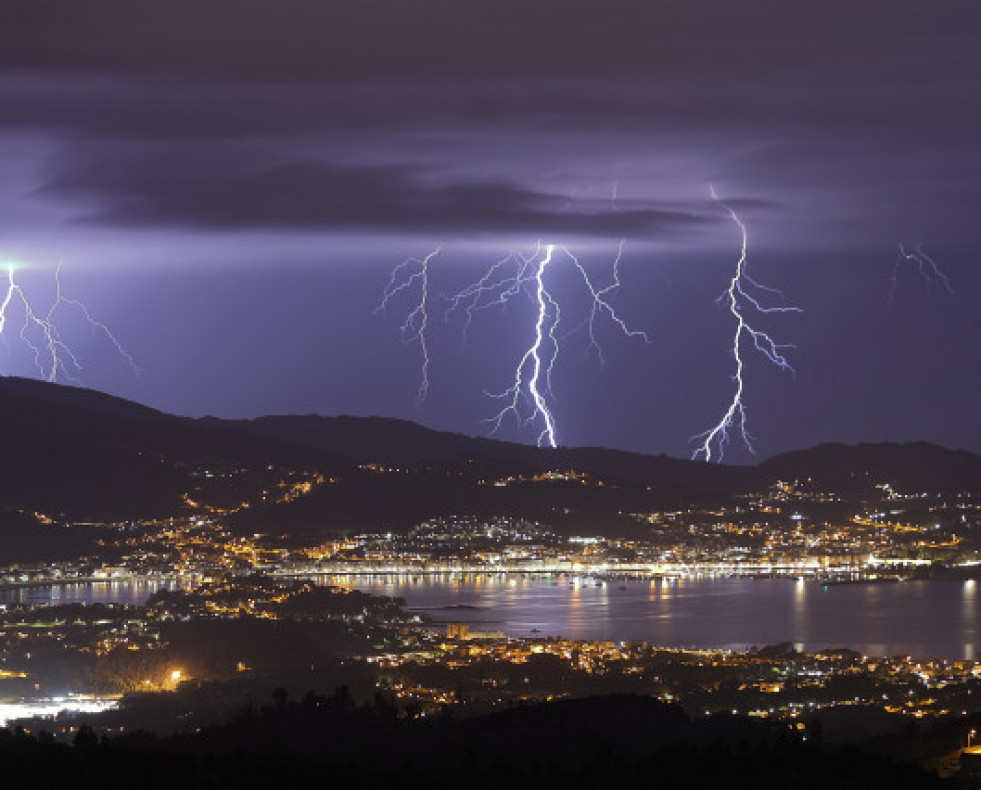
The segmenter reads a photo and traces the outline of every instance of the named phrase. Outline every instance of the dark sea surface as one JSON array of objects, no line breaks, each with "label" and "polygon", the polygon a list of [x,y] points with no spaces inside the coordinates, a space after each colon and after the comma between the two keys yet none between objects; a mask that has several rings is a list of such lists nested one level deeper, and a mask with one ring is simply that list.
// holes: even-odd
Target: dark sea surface
[{"label": "dark sea surface", "polygon": [[174,589],[188,585],[172,580],[127,580],[123,581],[103,581],[68,583],[52,585],[34,585],[0,589],[0,604],[55,605],[78,603],[109,603],[142,604],[155,592],[162,589]]},{"label": "dark sea surface", "polygon": [[[820,581],[699,576],[673,579],[610,581],[563,575],[448,574],[436,576],[318,576],[318,582],[404,598],[409,608],[429,616],[436,623],[468,623],[473,630],[501,631],[512,636],[561,636],[574,639],[623,641],[642,640],[656,646],[744,648],[790,641],[800,650],[815,651],[831,647],[847,647],[869,655],[910,655],[921,658],[974,659],[981,650],[981,586],[977,581],[914,581],[823,585]],[[179,586],[168,581],[119,581],[40,586],[0,590],[0,604],[98,602],[143,603],[155,590]]]},{"label": "dark sea surface", "polygon": [[642,640],[656,646],[744,648],[790,641],[800,650],[815,651],[830,647],[847,647],[869,655],[910,655],[921,658],[975,659],[981,649],[981,586],[975,581],[914,581],[823,585],[820,581],[734,577],[697,577],[627,581],[601,581],[588,577],[463,574],[451,576],[371,576],[323,577],[325,582],[356,587],[367,592],[404,597],[409,608],[428,614],[434,621],[467,623],[475,630],[499,630],[514,636],[560,636],[577,639],[624,641]]}]

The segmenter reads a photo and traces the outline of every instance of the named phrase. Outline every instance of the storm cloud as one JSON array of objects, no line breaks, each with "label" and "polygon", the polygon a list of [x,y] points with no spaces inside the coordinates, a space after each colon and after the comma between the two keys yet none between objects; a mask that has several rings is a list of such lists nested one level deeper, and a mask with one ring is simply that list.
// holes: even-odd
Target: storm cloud
[{"label": "storm cloud", "polygon": [[[476,2],[367,0],[358,2],[181,0],[161,6],[102,0],[85,3],[12,1],[0,8],[0,136],[37,141],[34,180],[12,181],[0,203],[10,217],[50,209],[73,224],[222,229],[243,227],[465,233],[520,232],[663,238],[703,224],[707,181],[717,182],[724,194],[770,204],[758,216],[780,220],[780,243],[875,245],[910,226],[921,236],[974,243],[981,105],[963,99],[981,79],[981,18],[966,0],[927,6],[921,2],[762,0],[736,4],[719,0],[563,0]],[[616,211],[599,199],[615,185],[623,200]],[[841,207],[862,203],[863,223],[849,221]],[[250,162],[240,150],[259,151]]]},{"label": "storm cloud", "polygon": [[609,237],[648,238],[718,221],[717,212],[645,207],[618,207],[533,191],[502,181],[447,181],[423,168],[403,165],[353,166],[321,161],[299,161],[263,167],[241,156],[185,153],[180,154],[91,157],[70,165],[41,190],[45,195],[78,198],[97,207],[90,213],[81,215],[78,221],[107,225],[168,225],[220,230],[274,228],[313,229],[368,229],[386,231],[460,233],[535,233]]}]

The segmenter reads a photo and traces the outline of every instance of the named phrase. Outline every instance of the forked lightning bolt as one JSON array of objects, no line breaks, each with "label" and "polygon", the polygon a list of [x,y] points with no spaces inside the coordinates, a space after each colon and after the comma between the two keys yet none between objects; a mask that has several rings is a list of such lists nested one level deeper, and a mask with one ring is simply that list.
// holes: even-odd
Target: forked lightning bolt
[{"label": "forked lightning bolt", "polygon": [[83,369],[78,354],[63,340],[56,321],[56,315],[63,306],[74,308],[86,323],[104,337],[126,361],[134,372],[138,373],[139,369],[134,360],[107,326],[94,318],[83,303],[63,296],[60,276],[61,268],[60,263],[55,272],[55,298],[49,309],[43,313],[38,312],[25,291],[15,279],[15,266],[7,265],[7,288],[0,307],[0,338],[4,334],[10,314],[19,305],[23,318],[18,335],[20,339],[32,352],[35,364],[41,376],[50,382],[55,382],[61,377],[69,381],[78,382],[77,374]]},{"label": "forked lightning bolt", "polygon": [[695,437],[700,444],[692,455],[693,459],[722,460],[726,446],[731,440],[731,433],[735,432],[751,452],[753,448],[750,435],[747,429],[747,416],[743,397],[745,385],[744,347],[749,344],[779,368],[792,372],[792,368],[782,352],[791,346],[778,344],[766,333],[751,325],[745,315],[747,309],[761,314],[774,313],[803,312],[800,307],[764,306],[754,294],[762,292],[779,295],[779,291],[760,284],[746,273],[748,238],[747,227],[731,207],[720,200],[714,188],[710,185],[711,198],[726,212],[740,230],[740,250],[734,274],[720,300],[726,303],[736,325],[732,348],[735,365],[735,390],[730,404],[716,425]]},{"label": "forked lightning bolt", "polygon": [[590,350],[594,350],[602,364],[603,356],[596,332],[596,323],[603,314],[626,336],[650,341],[644,332],[631,329],[617,313],[607,297],[621,285],[620,270],[624,245],[623,240],[618,244],[611,284],[600,288],[595,285],[580,260],[566,248],[551,244],[538,244],[530,254],[512,252],[494,264],[480,279],[448,298],[449,306],[445,314],[446,321],[457,311],[465,312],[464,332],[468,328],[476,313],[495,306],[505,308],[516,297],[527,296],[532,303],[534,316],[532,340],[516,365],[511,386],[503,392],[491,395],[506,403],[490,421],[494,432],[500,430],[506,418],[514,417],[521,426],[535,425],[538,429],[537,444],[554,447],[558,445],[556,422],[548,401],[553,398],[552,377],[560,350],[559,326],[562,316],[561,306],[549,287],[546,276],[559,262],[566,261],[582,282],[590,299],[589,313],[579,328],[587,328]]},{"label": "forked lightning bolt", "polygon": [[[526,350],[516,367],[512,386],[506,392],[493,396],[506,401],[506,405],[492,420],[495,432],[499,430],[506,416],[511,413],[523,424],[542,423],[537,439],[538,447],[544,443],[553,448],[557,447],[555,423],[546,399],[546,393],[551,395],[551,381],[552,371],[559,352],[559,344],[555,332],[561,317],[560,308],[547,289],[544,278],[546,268],[552,261],[554,245],[547,245],[542,256],[532,268],[533,297],[536,308],[533,344]],[[520,402],[526,391],[532,401],[532,411],[525,419],[521,417]],[[543,370],[543,346],[546,342],[546,335],[550,350],[542,384]],[[530,366],[530,374],[526,371]]]},{"label": "forked lightning bolt", "polygon": [[422,356],[421,379],[417,397],[420,402],[426,399],[429,387],[429,368],[430,362],[428,344],[426,333],[429,321],[428,307],[429,295],[429,263],[441,252],[438,248],[422,258],[408,258],[393,270],[376,312],[384,311],[393,297],[404,291],[413,292],[417,283],[419,297],[413,308],[408,314],[400,329],[403,341],[407,343],[418,342]]},{"label": "forked lightning bolt", "polygon": [[[560,349],[559,325],[562,314],[560,305],[550,289],[547,276],[559,260],[567,262],[584,285],[590,301],[589,312],[580,327],[588,330],[589,346],[604,361],[595,325],[605,315],[623,335],[649,340],[644,332],[631,329],[617,313],[609,300],[610,294],[621,286],[620,273],[624,244],[622,240],[618,245],[610,284],[598,288],[578,258],[565,248],[539,242],[531,253],[513,251],[492,265],[481,278],[452,295],[439,297],[447,303],[442,322],[447,323],[457,312],[464,315],[464,338],[476,314],[493,307],[506,309],[515,298],[528,298],[533,306],[532,340],[516,364],[511,386],[502,392],[490,395],[505,402],[503,408],[488,421],[497,432],[510,415],[523,427],[533,425],[537,428],[537,444],[554,447],[558,444],[556,423],[550,404],[552,397],[552,377]],[[430,262],[439,253],[438,249],[423,258],[407,258],[392,271],[376,312],[384,310],[395,297],[405,292],[414,294],[412,308],[401,327],[402,338],[406,343],[418,342],[423,358],[419,400],[428,393],[430,357],[426,333],[430,322]]]}]

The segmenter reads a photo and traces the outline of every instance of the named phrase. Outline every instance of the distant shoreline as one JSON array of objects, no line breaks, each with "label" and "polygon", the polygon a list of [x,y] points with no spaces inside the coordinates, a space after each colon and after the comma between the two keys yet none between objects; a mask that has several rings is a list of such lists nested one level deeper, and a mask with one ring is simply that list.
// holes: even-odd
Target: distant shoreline
[{"label": "distant shoreline", "polygon": [[21,582],[8,582],[0,583],[0,592],[4,592],[25,589],[49,587],[61,587],[76,584],[126,584],[159,582],[166,583],[178,583],[186,577],[174,576],[158,576],[130,575],[123,577],[87,577],[65,578],[46,580],[36,580]]}]

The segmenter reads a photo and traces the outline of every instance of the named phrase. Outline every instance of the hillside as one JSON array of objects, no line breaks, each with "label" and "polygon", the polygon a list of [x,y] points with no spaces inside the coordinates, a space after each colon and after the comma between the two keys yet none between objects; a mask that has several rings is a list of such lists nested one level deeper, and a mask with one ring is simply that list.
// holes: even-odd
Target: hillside
[{"label": "hillside", "polygon": [[902,493],[932,492],[976,492],[981,490],[981,456],[962,450],[951,450],[923,442],[844,445],[837,443],[822,444],[812,448],[777,455],[761,463],[754,471],[759,482],[778,480],[812,480],[815,486],[824,490],[853,495],[867,495],[873,491],[876,484],[885,483]]},{"label": "hillside", "polygon": [[377,417],[324,416],[307,415],[303,416],[272,416],[232,422],[236,428],[261,435],[296,442],[365,462],[401,466],[468,458],[492,459],[532,470],[563,470],[574,469],[626,481],[651,483],[670,488],[680,488],[697,492],[734,493],[742,491],[753,478],[748,468],[702,463],[660,455],[647,455],[602,448],[565,448],[551,449],[433,430],[408,421]]},{"label": "hillside", "polygon": [[[334,481],[308,496],[283,504],[260,504],[231,521],[240,528],[304,533],[331,530],[403,529],[426,519],[450,514],[507,515],[541,521],[565,530],[604,532],[618,529],[629,520],[624,514],[725,503],[732,495],[764,490],[779,480],[810,481],[810,487],[857,497],[876,496],[875,484],[888,483],[901,492],[981,490],[981,456],[925,444],[826,445],[776,456],[755,466],[737,467],[596,448],[548,449],[430,430],[410,422],[381,418],[278,416],[252,420],[188,419],[89,390],[4,377],[0,381],[0,508],[14,524],[18,512],[40,512],[62,520],[119,520],[178,515],[186,493],[230,501],[260,493],[288,473],[309,470]],[[534,479],[548,470],[587,472],[588,482]]]},{"label": "hillside", "polygon": [[0,505],[7,509],[18,508],[83,520],[123,519],[173,514],[197,471],[211,467],[262,467],[270,464],[311,465],[326,469],[346,467],[345,463],[323,452],[280,440],[249,434],[221,425],[202,425],[187,419],[167,415],[131,402],[88,390],[5,377],[0,380],[0,433],[5,438],[0,447]]}]

